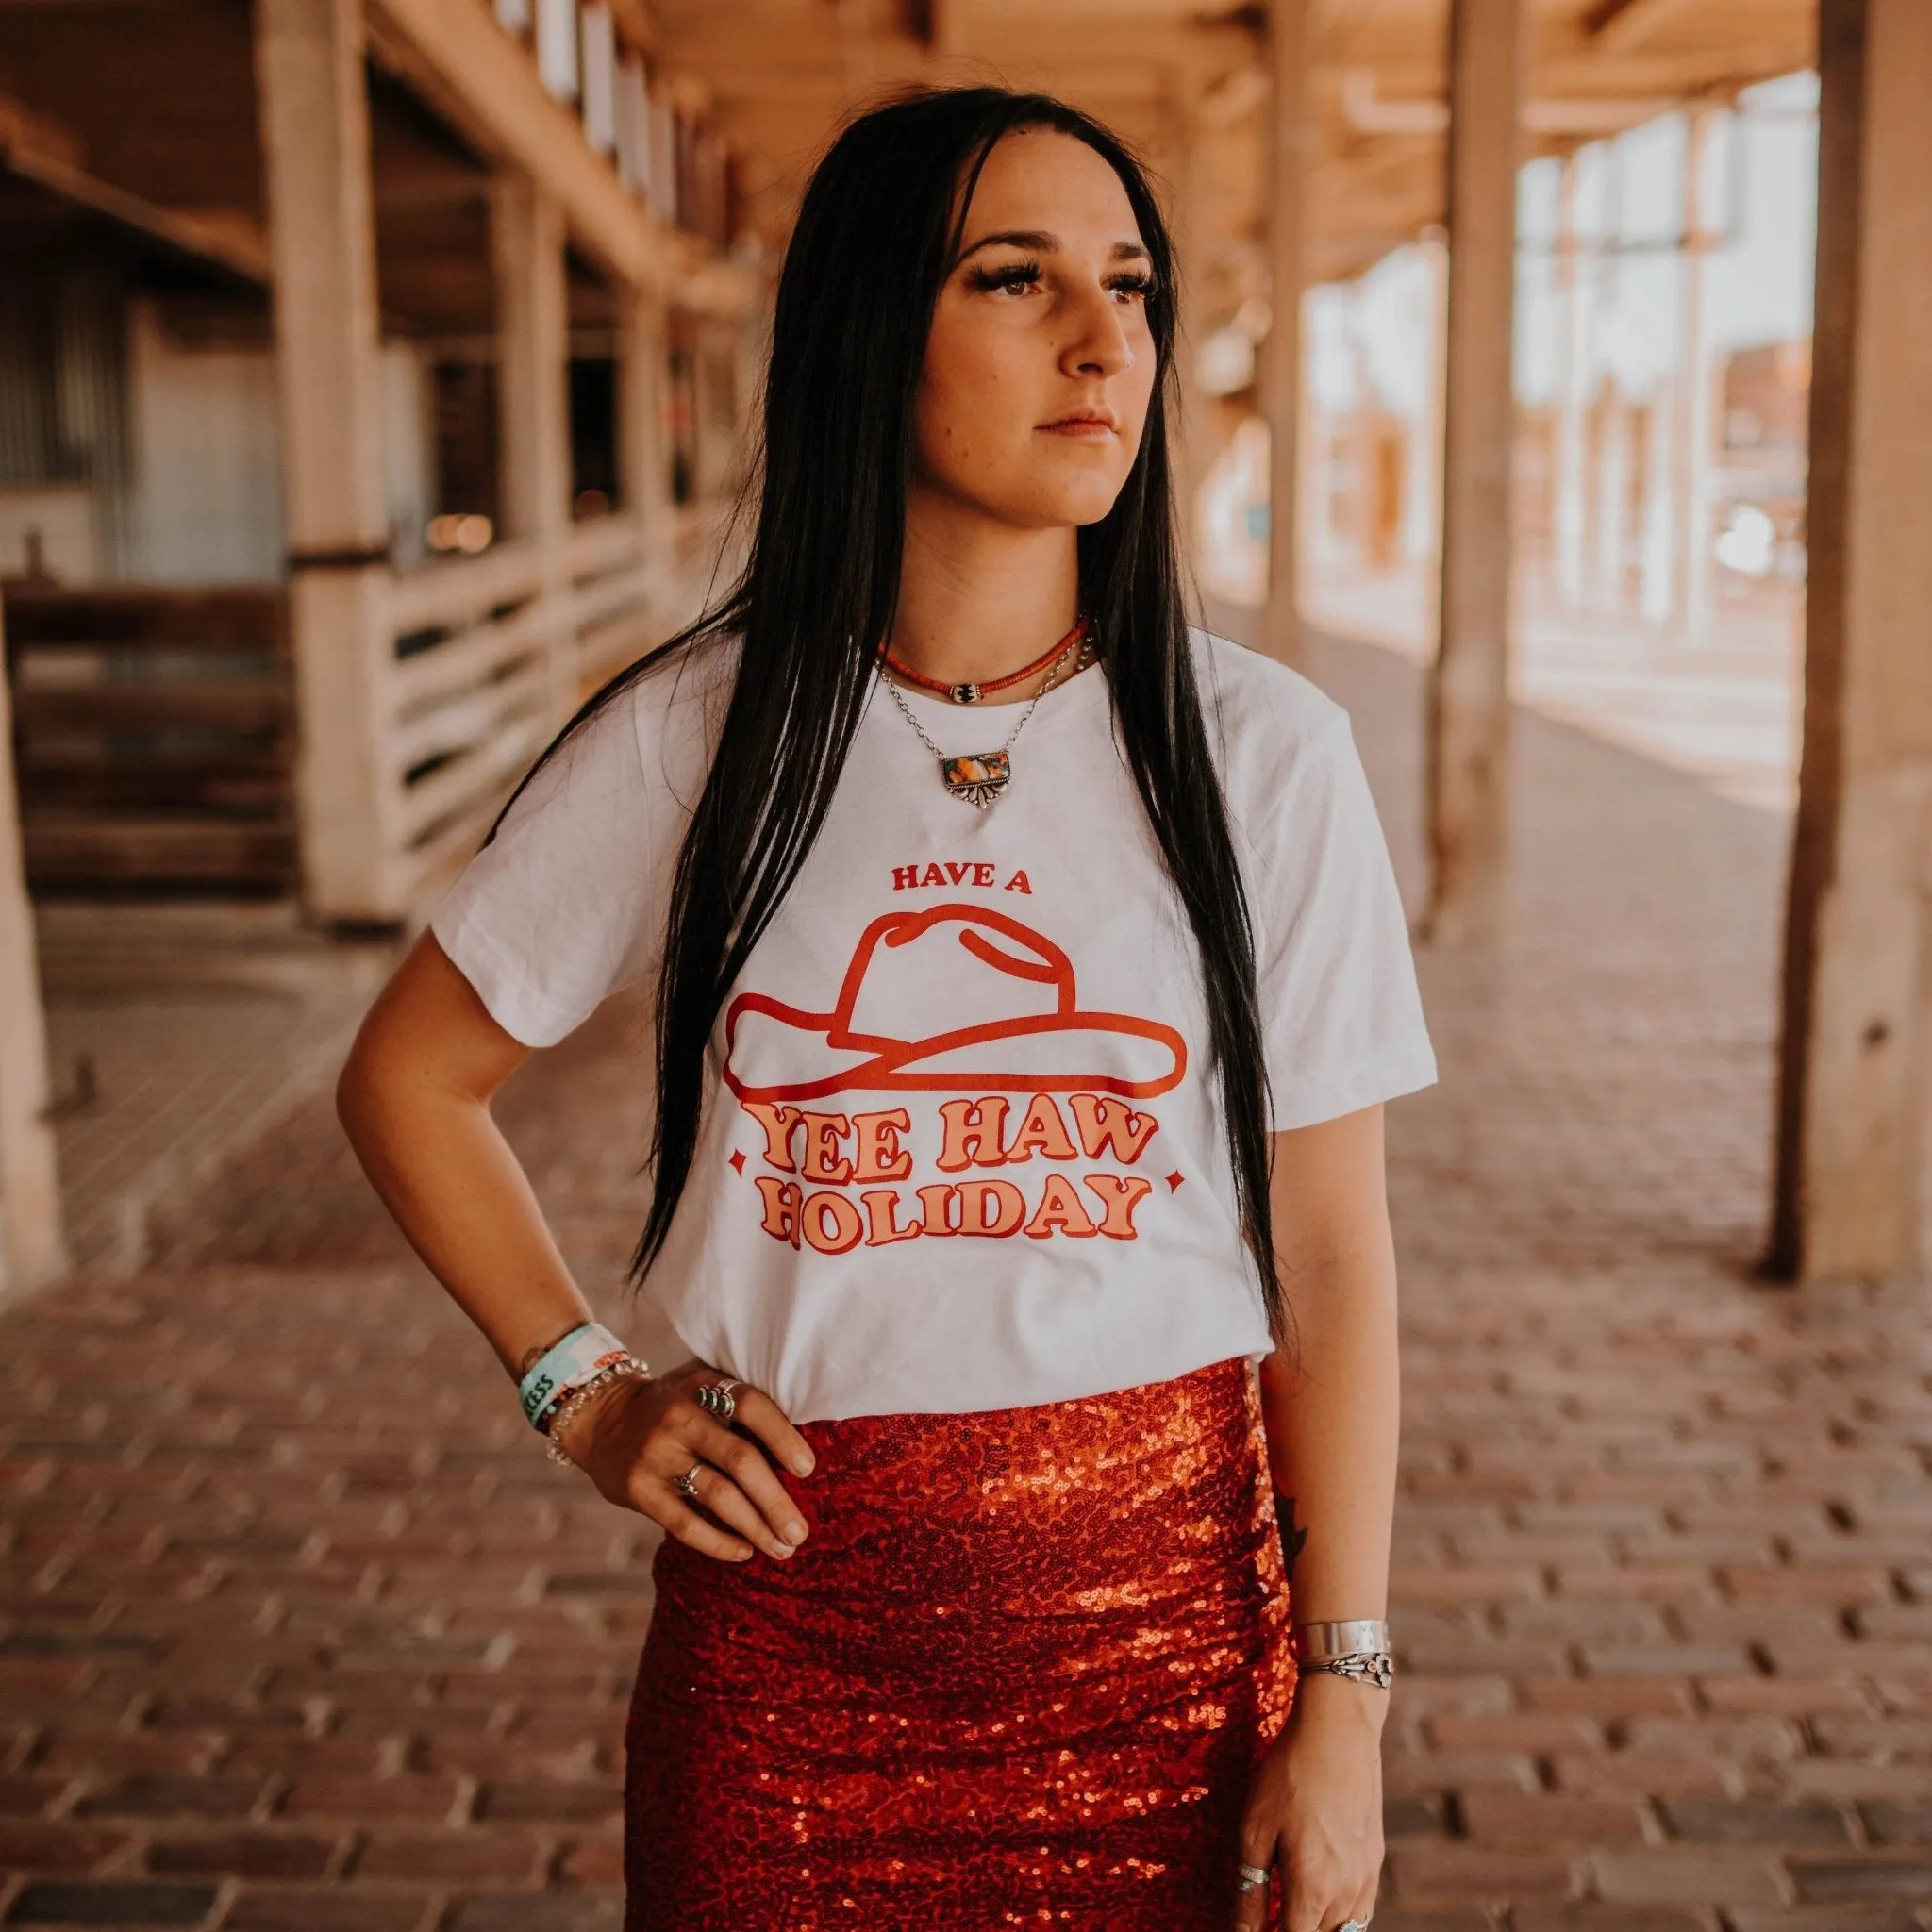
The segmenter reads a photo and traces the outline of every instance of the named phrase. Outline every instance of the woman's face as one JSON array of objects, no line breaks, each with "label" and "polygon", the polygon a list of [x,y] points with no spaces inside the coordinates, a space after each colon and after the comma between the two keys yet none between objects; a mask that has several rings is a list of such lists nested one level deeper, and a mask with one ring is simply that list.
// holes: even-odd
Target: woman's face
[{"label": "woman's face", "polygon": [[1151,286],[1150,260],[1126,193],[1110,165],[1084,142],[1055,130],[1030,129],[1006,136],[990,152],[973,195],[959,254],[937,300],[915,406],[915,465],[917,485],[1020,528],[1088,525],[1108,513],[1135,460],[1158,370],[1145,305]]}]

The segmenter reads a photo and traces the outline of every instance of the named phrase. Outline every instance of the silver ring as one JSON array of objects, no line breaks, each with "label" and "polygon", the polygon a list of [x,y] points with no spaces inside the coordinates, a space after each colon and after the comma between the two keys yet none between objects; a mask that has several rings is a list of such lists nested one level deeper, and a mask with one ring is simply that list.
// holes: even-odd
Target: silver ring
[{"label": "silver ring", "polygon": [[1335,1928],[1335,1932],[1368,1932],[1370,1921],[1353,1918]]},{"label": "silver ring", "polygon": [[708,1465],[701,1459],[694,1463],[689,1472],[674,1480],[674,1487],[689,1501],[697,1501],[697,1479],[700,1474]]},{"label": "silver ring", "polygon": [[695,1399],[708,1413],[723,1424],[729,1424],[735,1417],[736,1405],[733,1391],[742,1385],[737,1381],[730,1379],[700,1386],[695,1392]]},{"label": "silver ring", "polygon": [[1244,1895],[1264,1888],[1269,1884],[1270,1874],[1268,1868],[1257,1866],[1242,1861],[1240,1866],[1239,1890]]}]

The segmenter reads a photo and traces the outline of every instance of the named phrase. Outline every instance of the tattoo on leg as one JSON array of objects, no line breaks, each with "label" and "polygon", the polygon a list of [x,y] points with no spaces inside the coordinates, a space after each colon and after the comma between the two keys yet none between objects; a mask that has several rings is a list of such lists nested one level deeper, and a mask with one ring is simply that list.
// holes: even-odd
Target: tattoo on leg
[{"label": "tattoo on leg", "polygon": [[1308,1530],[1295,1524],[1295,1499],[1276,1491],[1274,1497],[1285,1572],[1288,1580],[1291,1583],[1296,1561],[1307,1539]]}]

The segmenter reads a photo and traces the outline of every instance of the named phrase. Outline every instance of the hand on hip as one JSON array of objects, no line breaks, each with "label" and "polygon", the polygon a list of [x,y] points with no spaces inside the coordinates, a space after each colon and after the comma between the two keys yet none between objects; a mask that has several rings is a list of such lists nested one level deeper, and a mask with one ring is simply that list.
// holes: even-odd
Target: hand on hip
[{"label": "hand on hip", "polygon": [[572,1420],[563,1448],[608,1500],[640,1512],[697,1551],[723,1561],[745,1561],[757,1551],[788,1559],[807,1536],[807,1524],[772,1466],[774,1459],[803,1477],[814,1465],[809,1446],[769,1395],[693,1361],[658,1378],[621,1382]]}]

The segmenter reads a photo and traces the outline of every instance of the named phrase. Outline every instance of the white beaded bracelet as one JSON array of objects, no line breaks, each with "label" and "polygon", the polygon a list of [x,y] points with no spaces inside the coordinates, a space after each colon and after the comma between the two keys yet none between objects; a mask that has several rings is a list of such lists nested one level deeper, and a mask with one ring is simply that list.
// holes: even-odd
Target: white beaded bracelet
[{"label": "white beaded bracelet", "polygon": [[562,1430],[592,1396],[621,1380],[651,1380],[650,1371],[644,1362],[626,1352],[598,1370],[591,1377],[572,1387],[544,1418],[543,1432],[547,1436],[546,1451],[551,1459],[562,1465],[576,1466],[562,1445]]}]

